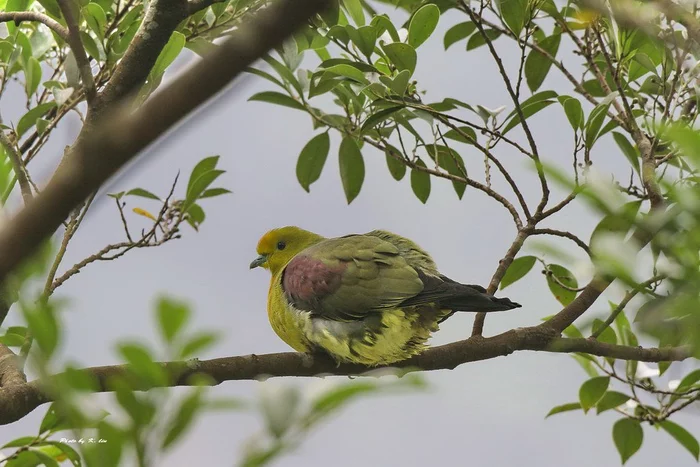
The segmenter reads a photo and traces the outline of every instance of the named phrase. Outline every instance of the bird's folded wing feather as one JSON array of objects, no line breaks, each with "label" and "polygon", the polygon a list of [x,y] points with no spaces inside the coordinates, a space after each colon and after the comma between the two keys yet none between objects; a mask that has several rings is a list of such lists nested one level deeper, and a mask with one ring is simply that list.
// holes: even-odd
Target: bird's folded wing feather
[{"label": "bird's folded wing feather", "polygon": [[290,261],[283,271],[282,284],[287,300],[296,308],[330,319],[344,321],[361,319],[370,314],[395,307],[404,301],[419,294],[423,289],[424,285],[416,269],[409,265],[396,246],[375,236],[356,235],[326,240],[303,251]]}]

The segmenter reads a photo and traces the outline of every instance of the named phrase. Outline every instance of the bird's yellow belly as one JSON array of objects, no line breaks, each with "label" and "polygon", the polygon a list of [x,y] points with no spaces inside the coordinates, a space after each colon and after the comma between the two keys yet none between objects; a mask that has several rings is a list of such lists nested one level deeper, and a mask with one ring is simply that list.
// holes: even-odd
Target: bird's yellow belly
[{"label": "bird's yellow belly", "polygon": [[381,312],[376,325],[362,321],[348,323],[312,318],[307,315],[301,318],[304,335],[312,342],[326,351],[339,361],[362,364],[371,366],[386,365],[404,360],[422,352],[426,347],[425,343],[430,336],[430,330],[420,327],[417,322],[419,315],[408,310],[392,309]]},{"label": "bird's yellow belly", "polygon": [[283,296],[274,287],[269,296],[268,307],[268,316],[273,329],[279,337],[294,349],[300,352],[309,352],[319,348],[328,353],[337,361],[362,364],[370,366],[386,365],[407,359],[422,352],[426,347],[426,342],[432,333],[438,329],[438,321],[447,314],[449,310],[439,310],[429,306],[390,309],[368,317],[364,320],[345,322],[324,319],[316,316],[312,317],[310,313],[297,310],[290,306]]}]

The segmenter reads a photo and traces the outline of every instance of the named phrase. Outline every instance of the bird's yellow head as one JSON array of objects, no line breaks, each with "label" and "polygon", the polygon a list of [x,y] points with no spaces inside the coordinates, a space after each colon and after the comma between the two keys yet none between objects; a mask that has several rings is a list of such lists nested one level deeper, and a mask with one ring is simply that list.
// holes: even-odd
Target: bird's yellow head
[{"label": "bird's yellow head", "polygon": [[289,226],[271,230],[261,237],[258,243],[257,248],[258,257],[250,264],[250,268],[262,267],[269,270],[274,275],[278,272],[297,254],[307,248],[323,240],[324,237],[294,226]]}]

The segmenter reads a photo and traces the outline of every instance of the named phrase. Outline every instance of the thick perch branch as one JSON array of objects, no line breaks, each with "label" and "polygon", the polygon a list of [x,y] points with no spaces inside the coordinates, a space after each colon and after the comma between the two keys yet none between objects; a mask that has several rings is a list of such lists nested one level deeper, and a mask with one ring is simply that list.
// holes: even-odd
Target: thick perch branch
[{"label": "thick perch branch", "polygon": [[328,5],[330,0],[281,0],[260,12],[211,53],[154,96],[134,113],[127,102],[117,105],[92,125],[90,130],[80,137],[69,158],[65,159],[46,188],[0,231],[0,282],[45,239],[52,235],[73,210],[104,182],[139,153],[203,103],[223,89],[231,80],[270,49],[280,44],[312,15]]},{"label": "thick perch branch", "polygon": [[[631,347],[601,343],[592,339],[561,339],[556,332],[543,327],[528,327],[508,331],[490,338],[477,337],[433,348],[418,356],[394,366],[411,371],[428,371],[455,368],[461,364],[503,356],[522,350],[557,352],[583,352],[604,357],[652,362],[667,361],[680,361],[690,357],[690,350],[684,347],[664,348],[651,348]],[[288,376],[307,377],[321,375],[361,375],[371,369],[358,365],[338,365],[327,357],[296,353],[277,353],[273,354],[228,357],[197,362],[193,365],[183,362],[168,362],[162,364],[170,378],[169,386],[185,386],[191,384],[191,376],[195,374],[206,374],[217,384],[225,381],[257,379],[264,376]],[[52,401],[51,391],[36,380],[29,383],[17,384],[0,389],[0,424],[8,424],[20,419],[42,404]],[[95,379],[96,392],[110,392],[109,379],[127,374],[128,367],[123,365],[86,368],[81,370]],[[138,388],[145,391],[150,388]]]}]

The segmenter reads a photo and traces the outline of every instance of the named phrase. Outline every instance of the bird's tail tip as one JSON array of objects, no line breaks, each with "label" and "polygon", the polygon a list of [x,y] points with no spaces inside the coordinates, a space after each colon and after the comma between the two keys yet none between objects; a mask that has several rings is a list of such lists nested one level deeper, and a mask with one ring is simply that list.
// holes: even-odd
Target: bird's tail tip
[{"label": "bird's tail tip", "polygon": [[503,311],[522,307],[522,305],[509,299],[510,298],[501,298],[493,297],[492,300],[496,303],[503,306],[502,311],[503,309]]}]

